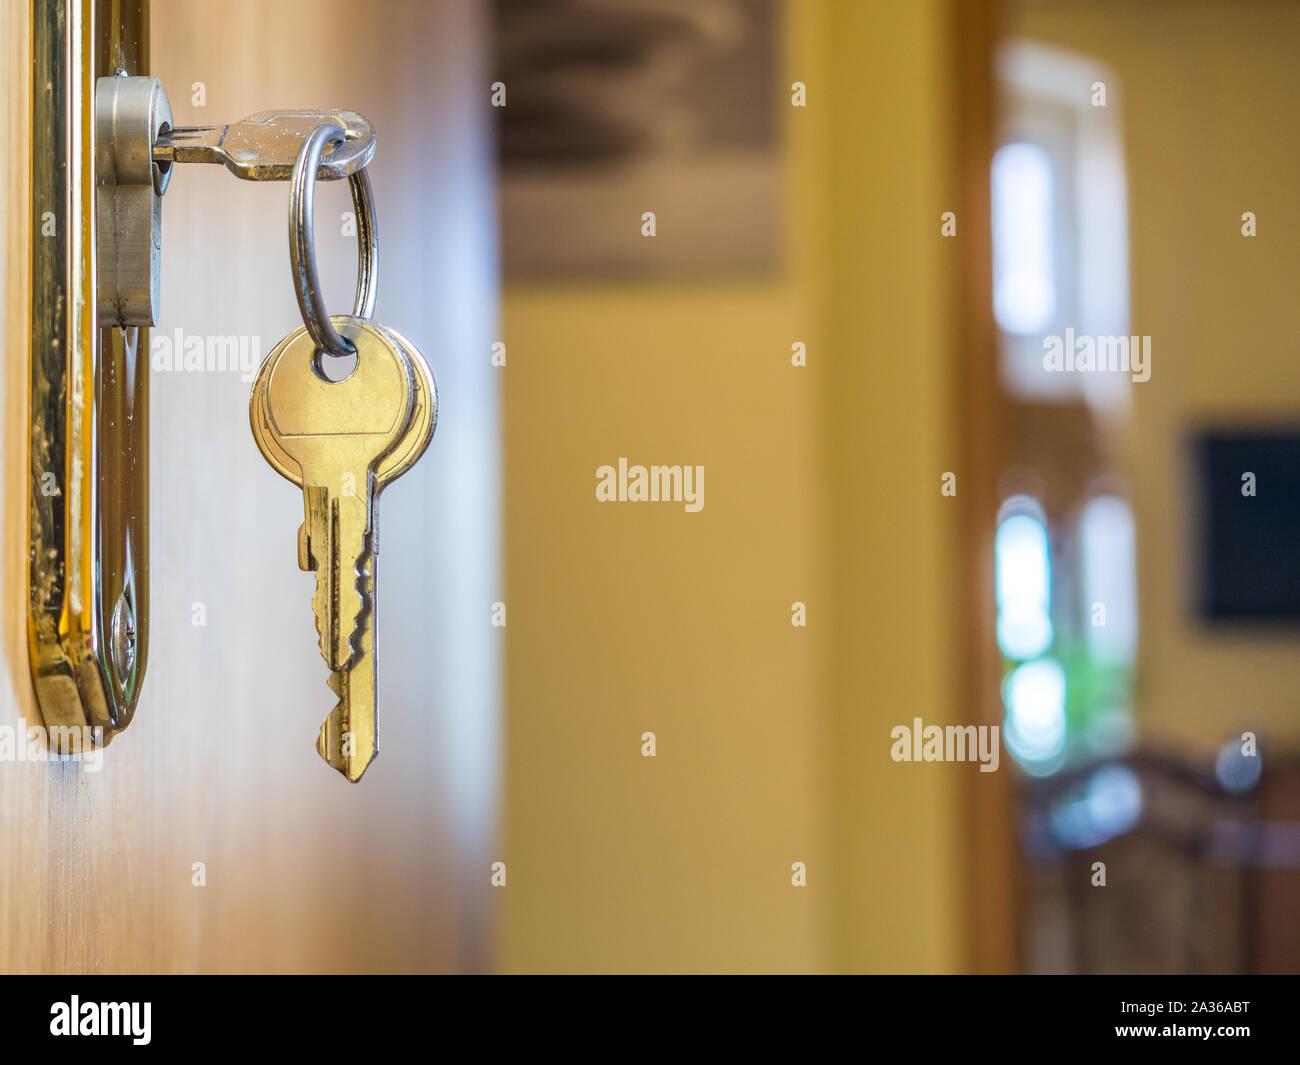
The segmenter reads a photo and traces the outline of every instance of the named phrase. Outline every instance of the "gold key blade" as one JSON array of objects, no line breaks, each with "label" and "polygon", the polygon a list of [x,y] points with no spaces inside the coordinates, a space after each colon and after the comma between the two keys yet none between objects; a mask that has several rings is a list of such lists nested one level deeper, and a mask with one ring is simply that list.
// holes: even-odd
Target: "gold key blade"
[{"label": "gold key blade", "polygon": [[422,355],[406,337],[394,330],[380,326],[410,360],[415,391],[414,408],[407,431],[377,468],[371,502],[371,533],[366,554],[359,562],[362,595],[366,605],[356,639],[356,654],[349,669],[333,671],[328,682],[339,701],[321,727],[316,747],[321,757],[353,783],[358,782],[370,763],[378,754],[377,619],[376,603],[378,540],[377,508],[380,491],[414,464],[426,448],[436,427],[437,399],[436,384]]},{"label": "gold key blade", "polygon": [[[337,704],[322,724],[316,746],[321,757],[353,783],[357,783],[378,753],[378,713],[376,638],[376,612],[368,608],[359,621],[355,642],[357,652],[349,668],[332,671],[327,684],[338,698]],[[357,566],[363,573],[363,598],[367,604],[374,603],[375,556],[372,550]]]},{"label": "gold key blade", "polygon": [[[356,653],[354,642],[362,613],[367,604],[360,588],[359,560],[365,551],[373,522],[368,490],[364,484],[354,495],[340,495],[320,486],[309,485],[304,488],[306,555],[316,574],[313,608],[322,658],[331,669],[346,668]],[[358,478],[369,478],[363,467],[357,473]]]}]

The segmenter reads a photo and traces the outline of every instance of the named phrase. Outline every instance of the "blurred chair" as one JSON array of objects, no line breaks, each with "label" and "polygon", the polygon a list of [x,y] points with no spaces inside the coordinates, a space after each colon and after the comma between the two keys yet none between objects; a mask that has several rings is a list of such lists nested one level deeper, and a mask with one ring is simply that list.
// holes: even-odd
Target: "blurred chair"
[{"label": "blurred chair", "polygon": [[[1221,757],[1214,771],[1206,772],[1181,759],[1149,750],[1126,758],[1072,768],[1024,786],[1024,830],[1027,861],[1027,960],[1030,971],[1085,973],[1251,973],[1294,972],[1300,969],[1300,937],[1296,919],[1300,901],[1300,758],[1263,758],[1257,781],[1242,780],[1240,767]],[[1108,827],[1132,814],[1132,826],[1106,837]],[[1097,862],[1104,863],[1105,886],[1099,886]],[[1110,774],[1110,785],[1097,786],[1100,774]]]}]

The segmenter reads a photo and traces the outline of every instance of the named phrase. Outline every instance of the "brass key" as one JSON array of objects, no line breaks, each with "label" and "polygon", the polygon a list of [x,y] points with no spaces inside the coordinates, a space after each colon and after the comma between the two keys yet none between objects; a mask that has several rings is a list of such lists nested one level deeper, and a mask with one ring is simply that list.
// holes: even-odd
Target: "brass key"
[{"label": "brass key", "polygon": [[[436,385],[422,356],[406,338],[388,329],[341,315],[331,321],[358,347],[357,368],[351,377],[321,394],[319,372],[310,368],[318,356],[305,330],[296,331],[269,354],[254,386],[249,415],[258,447],[272,467],[305,491],[307,518],[300,531],[299,558],[302,569],[317,569],[317,594],[314,600],[322,652],[331,668],[329,684],[339,701],[322,726],[317,745],[320,756],[355,783],[378,752],[376,628],[377,497],[384,487],[412,466],[426,448],[436,425]],[[402,434],[359,432],[387,420],[380,414],[396,408],[396,387],[379,356],[401,362],[407,372],[407,417]],[[353,410],[336,417],[331,411],[357,403],[370,404],[370,413],[359,427]],[[330,492],[330,476],[342,482],[350,475],[356,487],[355,495]],[[346,390],[339,387],[359,376],[364,361],[369,367],[366,380]],[[319,417],[335,417],[331,433],[319,430]]]},{"label": "brass key", "polygon": [[378,497],[383,488],[412,467],[427,447],[435,429],[437,404],[435,381],[423,357],[410,341],[393,329],[375,325],[400,347],[411,361],[416,389],[415,406],[406,435],[380,463],[375,472],[369,550],[358,565],[366,608],[356,638],[358,652],[350,669],[333,671],[328,683],[340,700],[322,726],[316,747],[321,757],[355,783],[378,752],[377,717],[377,622],[376,602],[378,543]]},{"label": "brass key", "polygon": [[[299,534],[299,565],[318,574],[313,602],[322,654],[331,670],[329,685],[339,699],[321,727],[317,748],[323,759],[355,783],[378,753],[377,702],[377,499],[384,486],[413,466],[427,446],[436,425],[437,389],[424,358],[405,337],[369,322],[374,307],[377,247],[372,196],[363,169],[349,176],[358,213],[359,270],[353,316],[327,317],[322,306],[311,225],[314,184],[323,168],[322,153],[327,144],[343,144],[334,155],[347,150],[347,132],[337,124],[323,121],[304,135],[291,168],[289,230],[292,275],[305,326],[281,342],[265,359],[250,398],[250,420],[257,445],[271,466],[303,490],[305,518]],[[326,368],[345,368],[348,357],[356,360],[349,375],[326,374]]]},{"label": "brass key", "polygon": [[363,555],[370,530],[373,468],[404,435],[410,418],[414,389],[411,367],[401,350],[384,334],[365,321],[342,317],[343,335],[365,344],[365,352],[358,348],[355,371],[343,381],[331,382],[317,366],[318,354],[305,330],[297,331],[270,352],[254,385],[254,395],[264,393],[264,402],[252,404],[253,431],[264,454],[263,436],[270,436],[299,469],[295,479],[305,495],[307,555],[318,575],[314,602],[322,654],[331,669],[346,668],[352,658],[350,640],[362,604],[356,584],[355,563]]}]

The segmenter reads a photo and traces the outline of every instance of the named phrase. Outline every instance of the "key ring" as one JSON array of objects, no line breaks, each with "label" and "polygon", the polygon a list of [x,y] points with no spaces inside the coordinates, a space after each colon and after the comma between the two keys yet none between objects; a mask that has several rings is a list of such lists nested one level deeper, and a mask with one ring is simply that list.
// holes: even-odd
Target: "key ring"
[{"label": "key ring", "polygon": [[[298,153],[292,173],[289,224],[290,253],[295,292],[304,324],[319,349],[339,358],[355,354],[356,346],[337,332],[325,310],[316,263],[314,232],[314,193],[320,157],[327,144],[341,144],[345,139],[344,129],[334,124],[322,124],[307,137]],[[372,318],[377,293],[378,251],[373,194],[366,170],[362,168],[348,177],[357,223],[358,251],[358,277],[353,316],[364,319]]]}]

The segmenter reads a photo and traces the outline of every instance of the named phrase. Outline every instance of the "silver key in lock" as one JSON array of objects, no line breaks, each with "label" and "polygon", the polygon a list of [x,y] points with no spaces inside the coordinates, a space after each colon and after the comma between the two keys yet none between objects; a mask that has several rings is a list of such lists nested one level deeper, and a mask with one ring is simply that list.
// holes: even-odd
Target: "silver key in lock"
[{"label": "silver key in lock", "polygon": [[364,169],[374,155],[376,140],[373,126],[355,111],[302,109],[261,112],[225,126],[173,128],[171,106],[158,78],[115,76],[97,79],[95,110],[97,214],[97,321],[101,327],[155,326],[158,318],[161,247],[161,202],[176,163],[218,163],[240,178],[257,181],[290,180],[298,152],[310,134],[324,122],[339,127],[343,135],[320,156],[315,176],[322,180],[349,179],[359,216],[361,199],[370,195]]},{"label": "silver key in lock", "polygon": [[319,161],[317,179],[336,180],[351,176],[368,165],[375,151],[375,131],[368,121],[355,111],[331,109],[327,110],[288,110],[260,112],[226,126],[174,128],[162,131],[151,148],[154,163],[220,163],[239,178],[253,181],[290,180],[298,152],[308,135],[322,124],[334,124],[343,129],[345,140]]}]

